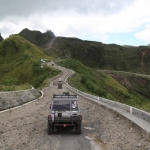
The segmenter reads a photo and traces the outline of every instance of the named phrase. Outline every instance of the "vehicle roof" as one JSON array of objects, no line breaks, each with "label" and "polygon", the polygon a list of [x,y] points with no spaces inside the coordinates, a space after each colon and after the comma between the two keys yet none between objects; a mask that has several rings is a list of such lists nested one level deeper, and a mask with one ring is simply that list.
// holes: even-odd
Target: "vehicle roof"
[{"label": "vehicle roof", "polygon": [[59,101],[64,100],[69,100],[67,101],[74,100],[78,100],[77,97],[72,97],[65,96],[61,97],[57,97],[53,98],[53,101],[57,100],[61,100]]}]

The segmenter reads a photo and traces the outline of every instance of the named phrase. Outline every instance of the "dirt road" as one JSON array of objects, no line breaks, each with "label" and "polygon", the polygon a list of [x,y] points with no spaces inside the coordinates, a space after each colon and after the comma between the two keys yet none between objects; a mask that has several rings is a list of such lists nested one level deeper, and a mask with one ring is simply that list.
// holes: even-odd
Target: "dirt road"
[{"label": "dirt road", "polygon": [[[44,96],[40,99],[22,107],[12,110],[6,112],[0,113],[0,150],[14,150],[18,149],[23,150],[132,150],[146,150],[150,143],[137,131],[133,128],[124,120],[119,118],[114,114],[92,102],[79,96],[80,107],[83,115],[82,131],[82,135],[76,135],[75,131],[64,128],[62,130],[56,131],[54,135],[47,135],[47,118],[49,107],[53,94],[62,94],[63,91],[67,91],[72,92],[67,89],[63,83],[63,89],[58,89],[57,84],[58,79],[56,79],[53,86],[46,87],[42,89]],[[71,71],[63,70],[61,77],[63,81],[70,72]]]}]

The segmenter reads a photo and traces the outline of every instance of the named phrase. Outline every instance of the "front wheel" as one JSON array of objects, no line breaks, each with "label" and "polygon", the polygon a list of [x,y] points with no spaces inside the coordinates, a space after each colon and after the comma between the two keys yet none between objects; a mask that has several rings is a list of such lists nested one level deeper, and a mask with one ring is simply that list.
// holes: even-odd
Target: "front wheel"
[{"label": "front wheel", "polygon": [[76,132],[77,134],[81,134],[81,124],[77,124],[76,127]]},{"label": "front wheel", "polygon": [[48,121],[47,130],[49,135],[50,135],[54,133],[54,128]]}]

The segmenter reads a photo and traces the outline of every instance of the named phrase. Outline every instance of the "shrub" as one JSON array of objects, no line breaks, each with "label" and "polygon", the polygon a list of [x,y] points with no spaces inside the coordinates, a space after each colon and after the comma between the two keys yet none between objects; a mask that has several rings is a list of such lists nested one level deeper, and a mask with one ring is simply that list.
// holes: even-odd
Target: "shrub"
[{"label": "shrub", "polygon": [[2,81],[2,85],[3,84],[7,86],[11,85],[15,85],[19,82],[17,78],[12,77],[8,77],[6,78]]}]

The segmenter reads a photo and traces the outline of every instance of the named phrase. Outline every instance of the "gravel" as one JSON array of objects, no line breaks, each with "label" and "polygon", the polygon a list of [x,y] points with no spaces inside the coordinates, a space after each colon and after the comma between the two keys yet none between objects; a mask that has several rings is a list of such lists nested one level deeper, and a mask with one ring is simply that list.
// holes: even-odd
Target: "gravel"
[{"label": "gravel", "polygon": [[[118,118],[118,115],[111,113],[107,108],[103,108],[99,106],[99,105],[79,96],[80,106],[83,118],[82,127],[82,135],[76,135],[73,130],[68,130],[64,129],[60,131],[56,131],[54,135],[49,136],[47,133],[47,117],[49,109],[49,105],[52,99],[53,94],[62,94],[63,91],[67,91],[72,92],[67,89],[63,83],[63,89],[58,89],[57,85],[58,79],[56,79],[51,86],[43,88],[44,96],[40,99],[29,104],[15,109],[0,113],[0,150],[14,150],[18,149],[23,150],[57,150],[69,150],[67,149],[76,150],[112,150],[150,150],[150,140],[143,137],[137,129],[135,129],[125,120],[121,118]],[[66,76],[71,72],[63,70],[62,69],[63,73],[60,77],[64,80]]]}]

